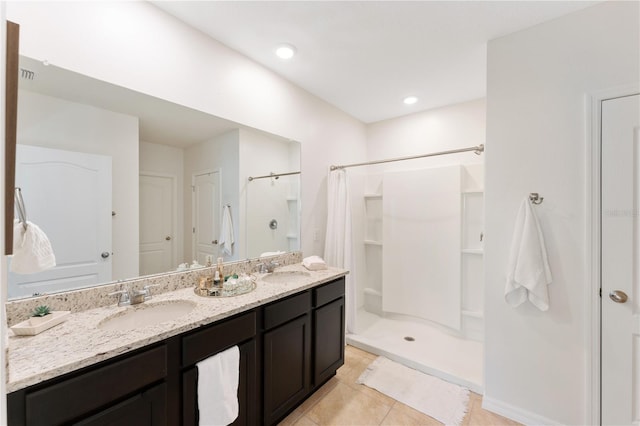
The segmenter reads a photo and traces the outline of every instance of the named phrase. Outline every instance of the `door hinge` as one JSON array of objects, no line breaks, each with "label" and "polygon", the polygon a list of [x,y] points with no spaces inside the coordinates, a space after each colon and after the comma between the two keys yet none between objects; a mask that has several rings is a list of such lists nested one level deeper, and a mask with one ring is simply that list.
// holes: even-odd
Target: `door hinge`
[{"label": "door hinge", "polygon": [[192,228],[192,233],[195,233],[196,231],[195,227]]},{"label": "door hinge", "polygon": [[599,297],[602,298],[602,288],[600,288],[599,291]]},{"label": "door hinge", "polygon": [[195,192],[195,186],[193,185],[190,187],[192,188],[192,192]]}]

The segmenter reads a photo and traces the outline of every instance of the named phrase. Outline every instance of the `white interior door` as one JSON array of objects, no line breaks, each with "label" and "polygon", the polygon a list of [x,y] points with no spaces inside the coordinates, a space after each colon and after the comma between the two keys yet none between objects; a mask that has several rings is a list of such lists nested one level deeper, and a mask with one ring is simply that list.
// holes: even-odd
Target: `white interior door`
[{"label": "white interior door", "polygon": [[147,275],[169,271],[177,268],[176,251],[176,235],[175,226],[176,222],[175,177],[146,174],[140,174],[140,275]]},{"label": "white interior door", "polygon": [[56,258],[57,267],[40,273],[24,275],[9,273],[8,294],[9,298],[29,296],[35,293],[46,293],[111,281],[112,220],[111,157],[18,144],[16,158],[16,186],[21,187],[29,221],[35,223],[47,234]]},{"label": "white interior door", "polygon": [[636,95],[603,101],[602,106],[602,300],[602,423],[606,425],[640,425],[640,224],[638,217],[640,206],[640,95]]},{"label": "white interior door", "polygon": [[192,186],[193,201],[192,206],[193,210],[193,249],[194,257],[200,264],[204,265],[206,261],[206,256],[213,256],[214,263],[219,254],[218,240],[220,233],[220,214],[221,208],[219,182],[219,173],[216,171],[193,175],[193,188]]}]

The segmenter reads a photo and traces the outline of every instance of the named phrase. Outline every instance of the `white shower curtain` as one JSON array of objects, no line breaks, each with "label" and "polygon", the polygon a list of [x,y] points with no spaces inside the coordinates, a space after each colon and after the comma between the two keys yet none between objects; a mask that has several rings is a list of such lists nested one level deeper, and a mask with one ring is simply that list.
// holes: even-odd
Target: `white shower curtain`
[{"label": "white shower curtain", "polygon": [[351,207],[349,196],[347,172],[343,169],[328,172],[328,213],[325,243],[324,259],[328,265],[343,268],[351,271],[346,277],[345,311],[347,332],[355,334],[356,309],[356,276],[352,234]]}]

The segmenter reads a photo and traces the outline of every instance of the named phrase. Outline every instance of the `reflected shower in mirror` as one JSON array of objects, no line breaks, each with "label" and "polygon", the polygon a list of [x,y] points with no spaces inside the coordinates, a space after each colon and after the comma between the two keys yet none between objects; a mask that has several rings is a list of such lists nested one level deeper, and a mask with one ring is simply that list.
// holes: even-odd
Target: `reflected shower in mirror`
[{"label": "reflected shower in mirror", "polygon": [[299,222],[301,205],[300,200],[300,174],[295,172],[281,173],[270,173],[268,177],[251,180],[248,186],[247,209],[247,248],[249,257],[258,257],[271,254],[276,254],[280,251],[292,251],[299,250]]},{"label": "reflected shower in mirror", "polygon": [[[97,80],[28,58],[20,57],[21,77],[19,85],[16,185],[21,187],[30,220],[39,225],[49,236],[59,265],[49,272],[29,275],[9,274],[9,298],[27,297],[39,293],[49,293],[96,285],[107,282],[176,270],[180,264],[205,264],[208,258],[223,257],[226,262],[250,257],[248,246],[251,242],[246,209],[256,204],[246,198],[254,194],[247,190],[248,174],[265,170],[279,170],[285,163],[287,170],[300,170],[300,147],[298,143],[169,102]],[[228,208],[234,244],[223,251],[219,244],[224,206]],[[268,251],[287,251],[300,248],[299,237],[295,243],[273,244]],[[260,201],[263,209],[271,201],[267,198]]]}]

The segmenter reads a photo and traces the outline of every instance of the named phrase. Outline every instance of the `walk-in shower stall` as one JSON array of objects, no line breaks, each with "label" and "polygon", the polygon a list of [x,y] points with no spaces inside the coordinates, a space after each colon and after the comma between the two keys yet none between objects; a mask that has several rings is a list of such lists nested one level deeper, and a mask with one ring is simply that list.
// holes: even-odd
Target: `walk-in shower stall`
[{"label": "walk-in shower stall", "polygon": [[[422,159],[417,168],[410,162],[370,167],[356,179],[365,194],[352,194],[354,235],[362,235],[361,239],[354,239],[355,253],[362,258],[355,262],[355,301],[348,308],[356,311],[355,320],[347,335],[347,343],[401,362],[411,367],[467,387],[478,392],[482,392],[483,334],[483,166],[480,158],[464,154],[476,163],[468,163],[458,154],[453,161],[431,165]],[[482,146],[445,152],[434,155],[469,151],[482,152]]]}]

